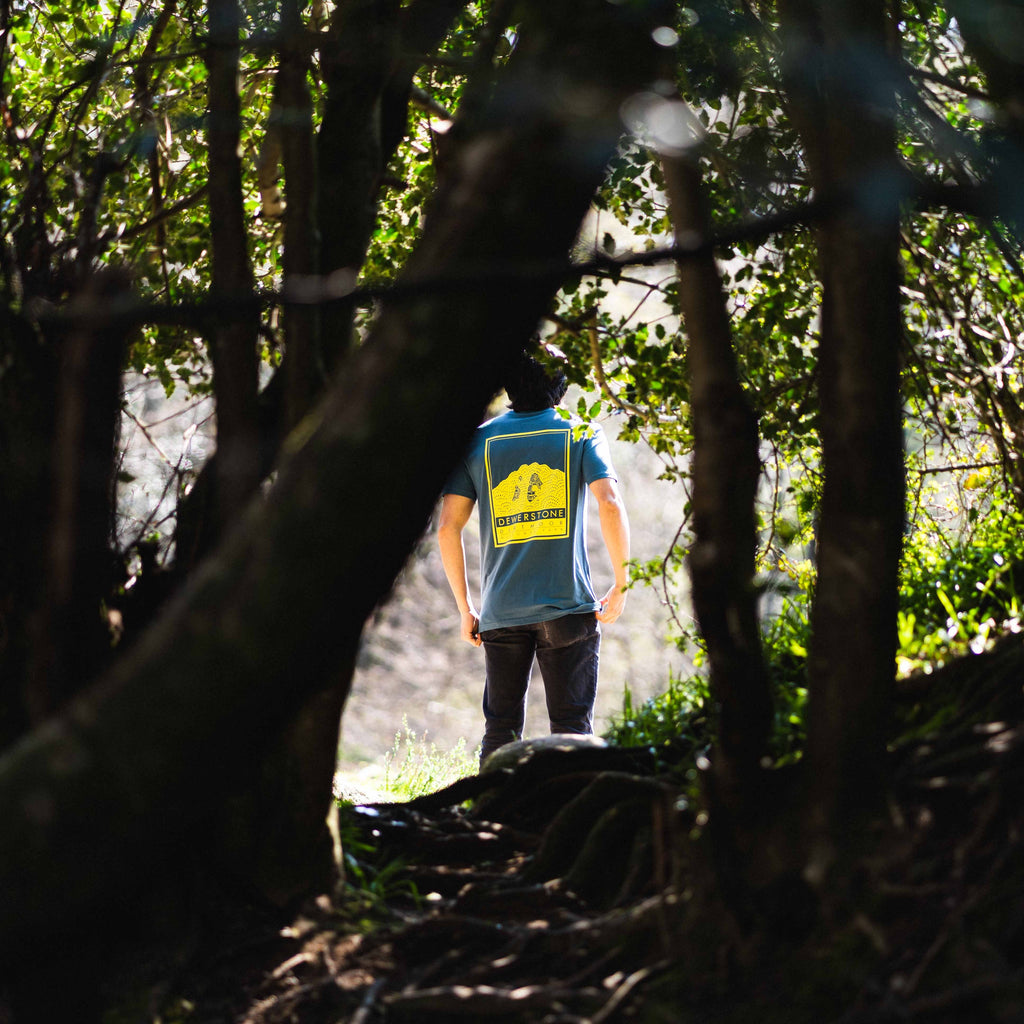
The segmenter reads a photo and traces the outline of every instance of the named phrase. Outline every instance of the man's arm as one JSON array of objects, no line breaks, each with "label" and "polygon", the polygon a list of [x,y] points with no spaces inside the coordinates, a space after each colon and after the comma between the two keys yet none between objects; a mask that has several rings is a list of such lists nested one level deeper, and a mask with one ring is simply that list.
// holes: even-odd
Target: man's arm
[{"label": "man's arm", "polygon": [[590,484],[590,491],[598,504],[599,519],[602,536],[615,574],[615,582],[600,601],[601,607],[596,616],[601,623],[611,624],[618,618],[624,607],[629,579],[627,565],[630,554],[630,534],[627,514],[616,481],[610,478],[602,478]]},{"label": "man's arm", "polygon": [[462,640],[479,647],[482,642],[479,635],[479,618],[469,593],[463,537],[463,531],[471,515],[475,503],[473,499],[461,495],[448,493],[443,497],[438,530],[438,542],[444,570],[461,615],[460,633]]}]

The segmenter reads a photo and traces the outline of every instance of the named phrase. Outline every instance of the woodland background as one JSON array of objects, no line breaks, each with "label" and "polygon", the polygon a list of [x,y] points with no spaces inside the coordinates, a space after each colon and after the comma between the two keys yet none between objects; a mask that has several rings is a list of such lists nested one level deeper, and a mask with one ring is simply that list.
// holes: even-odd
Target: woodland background
[{"label": "woodland background", "polygon": [[[926,1018],[1013,1021],[1021,1006],[1020,757],[1023,748],[1019,577],[1024,563],[1021,372],[1024,127],[1024,6],[1017,0],[579,0],[573,3],[437,0],[161,0],[0,1],[0,949],[5,967],[1,1012],[17,1021],[98,1020],[123,1004],[122,966],[150,948],[151,1001],[175,989],[167,971],[256,913],[273,936],[298,907],[315,907],[320,982],[294,991],[332,994],[325,1015],[403,1019],[479,1004],[528,1019],[678,1018],[680,1005],[727,1019],[770,1005],[785,1020]],[[641,550],[634,576],[672,597],[686,576],[693,616],[666,601],[672,638],[698,669],[624,723],[603,762],[525,764],[403,810],[376,808],[331,834],[338,735],[365,628],[426,533],[442,482],[495,396],[505,364],[536,330],[569,359],[579,419],[612,417],[622,439],[649,450],[677,508],[658,551]],[[427,872],[442,904],[396,937],[359,926],[350,900],[361,857],[404,856],[400,834],[433,849],[505,850],[463,889]],[[126,436],[150,429],[130,397],[153,384],[214,405],[216,433],[195,431],[165,464],[163,500],[134,522],[123,499],[138,479],[124,456]],[[453,958],[413,967],[401,949],[431,955],[430,929],[446,935]],[[792,1005],[775,1005],[781,979],[799,978]],[[513,916],[543,906],[543,936]],[[631,308],[616,297],[623,282],[638,289]]]}]

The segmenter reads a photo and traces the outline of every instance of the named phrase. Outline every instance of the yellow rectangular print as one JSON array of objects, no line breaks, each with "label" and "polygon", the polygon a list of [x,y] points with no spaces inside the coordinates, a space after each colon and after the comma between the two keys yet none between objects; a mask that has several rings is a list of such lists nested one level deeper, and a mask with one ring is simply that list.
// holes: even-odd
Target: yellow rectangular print
[{"label": "yellow rectangular print", "polygon": [[570,523],[568,486],[570,429],[558,429],[490,437],[486,442],[485,459],[490,501],[493,541],[495,547],[541,539],[554,539],[568,536]]}]

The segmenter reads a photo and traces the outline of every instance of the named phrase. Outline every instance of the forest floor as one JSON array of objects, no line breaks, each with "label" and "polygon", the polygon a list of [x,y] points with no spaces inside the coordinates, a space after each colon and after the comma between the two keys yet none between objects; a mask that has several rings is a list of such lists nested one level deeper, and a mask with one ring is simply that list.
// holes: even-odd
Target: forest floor
[{"label": "forest floor", "polygon": [[[341,819],[348,879],[334,894],[311,902],[286,923],[268,918],[201,964],[161,1020],[195,1024],[356,1024],[500,1021],[558,1024],[628,1021],[859,1024],[904,1021],[1014,1024],[1024,1021],[1024,644],[1015,636],[992,651],[904,683],[899,698],[900,735],[891,746],[892,781],[884,812],[847,841],[820,878],[781,878],[769,885],[726,872],[713,826],[702,809],[698,773],[691,751],[541,749],[520,762],[408,803],[346,807]],[[785,822],[782,775],[765,779],[764,807]],[[766,863],[756,850],[746,850],[749,863]]]}]

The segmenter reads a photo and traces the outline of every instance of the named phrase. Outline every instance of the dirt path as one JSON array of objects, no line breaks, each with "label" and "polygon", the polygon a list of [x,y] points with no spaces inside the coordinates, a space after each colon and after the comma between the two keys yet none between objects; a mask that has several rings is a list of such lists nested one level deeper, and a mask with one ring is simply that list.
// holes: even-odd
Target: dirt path
[{"label": "dirt path", "polygon": [[955,686],[965,697],[959,714],[934,731],[914,726],[892,749],[894,780],[886,815],[854,843],[855,850],[805,927],[797,921],[797,900],[769,910],[725,904],[714,864],[699,856],[701,825],[685,786],[687,755],[680,749],[656,762],[651,752],[608,749],[535,757],[515,768],[470,778],[415,802],[350,808],[342,826],[350,882],[331,900],[322,897],[284,931],[269,931],[225,953],[220,974],[207,968],[208,993],[195,992],[187,1024],[360,1024],[504,1021],[514,1024],[601,1024],[624,1021],[876,1024],[895,1022],[1018,1024],[1024,1019],[1024,734],[1020,656],[980,680],[949,675],[929,681],[929,687]]}]

